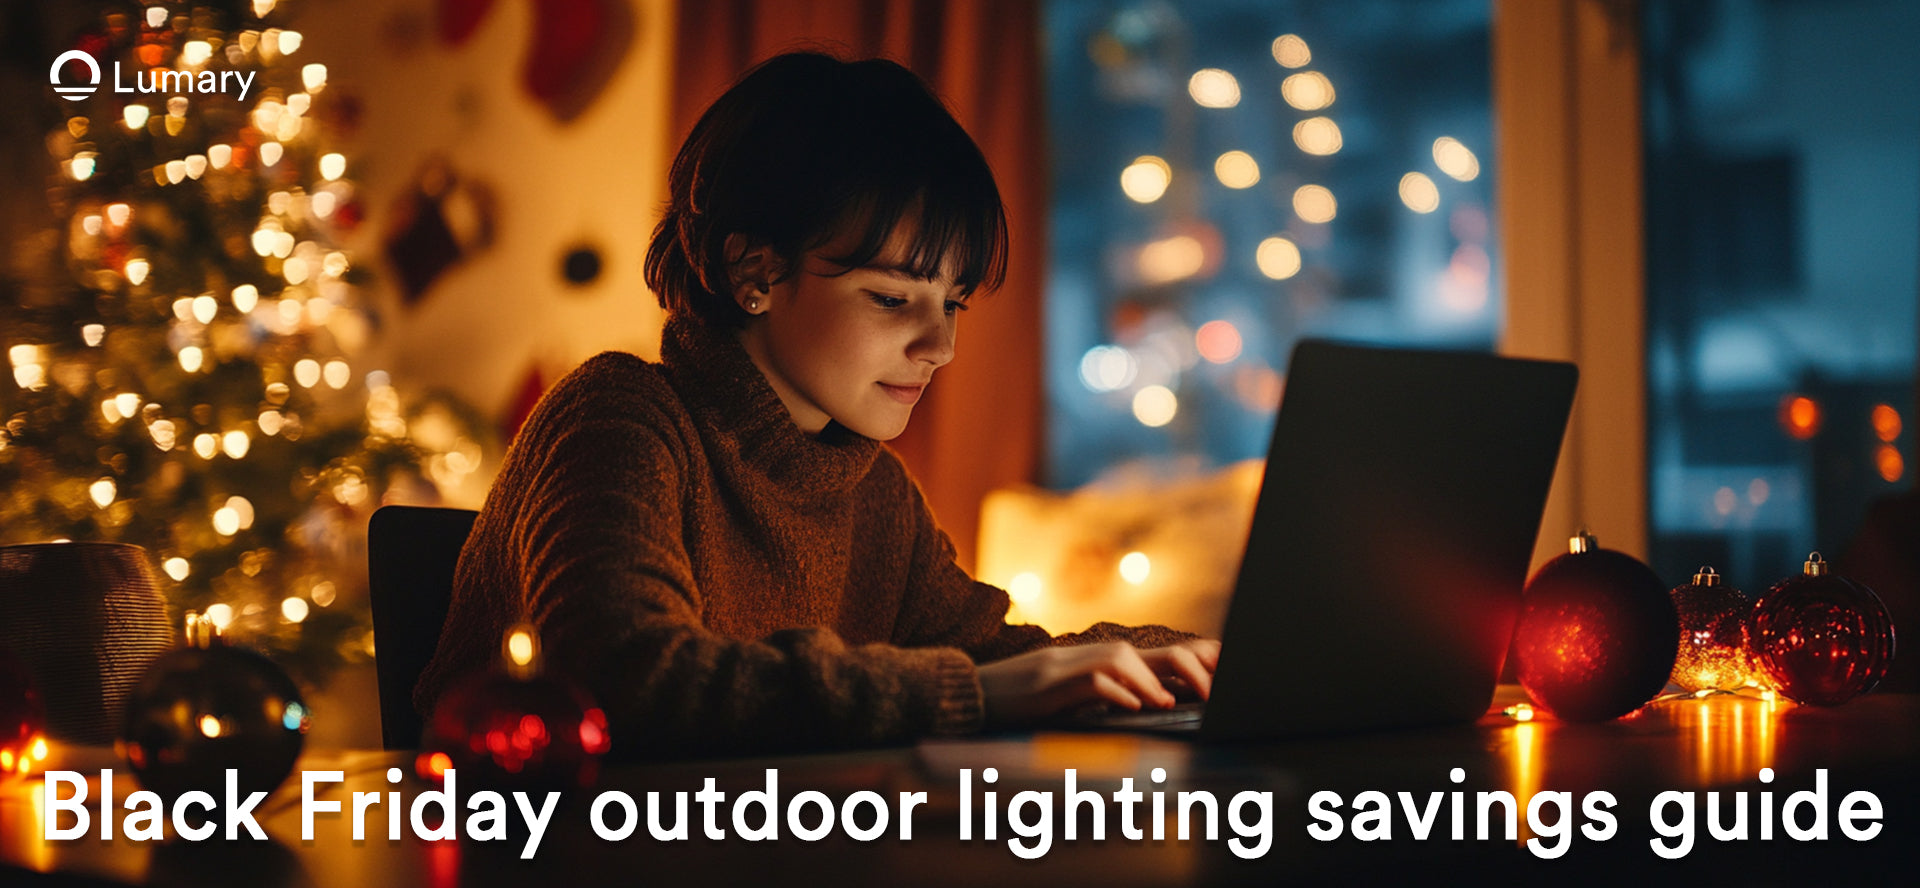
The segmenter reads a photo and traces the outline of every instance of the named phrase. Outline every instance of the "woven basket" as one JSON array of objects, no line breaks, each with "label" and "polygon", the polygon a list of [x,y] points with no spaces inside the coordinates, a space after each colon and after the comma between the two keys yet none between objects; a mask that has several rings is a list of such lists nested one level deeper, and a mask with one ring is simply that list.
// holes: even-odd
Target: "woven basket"
[{"label": "woven basket", "polygon": [[174,645],[172,627],[145,551],[137,546],[94,541],[0,546],[0,645],[16,654],[33,673],[45,702],[47,731],[52,738],[69,743],[110,745],[119,733],[126,695],[151,661]]}]

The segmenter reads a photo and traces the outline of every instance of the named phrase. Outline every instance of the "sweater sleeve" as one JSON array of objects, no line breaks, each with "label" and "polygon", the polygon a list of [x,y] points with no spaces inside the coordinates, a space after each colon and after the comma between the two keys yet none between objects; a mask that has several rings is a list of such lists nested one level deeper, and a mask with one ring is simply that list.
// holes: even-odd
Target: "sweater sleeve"
[{"label": "sweater sleeve", "polygon": [[1064,646],[1122,641],[1139,648],[1159,647],[1199,636],[1157,625],[1130,627],[1108,622],[1098,623],[1080,632],[1054,636],[1038,625],[1006,623],[1011,600],[1005,590],[973,579],[956,564],[956,551],[947,534],[939,528],[917,485],[908,480],[915,532],[911,579],[897,640],[905,646],[948,645],[961,648],[977,663],[988,663],[1048,646]]},{"label": "sweater sleeve", "polygon": [[626,756],[739,754],[756,751],[854,746],[898,742],[936,731],[969,728],[979,722],[979,689],[971,660],[953,648],[908,649],[886,645],[850,646],[829,630],[792,628],[755,641],[732,638],[707,630],[682,526],[683,481],[696,440],[657,405],[665,394],[595,386],[529,439],[531,465],[503,491],[516,514],[509,544],[527,612],[541,628],[550,662],[586,682],[610,715],[617,751]]}]

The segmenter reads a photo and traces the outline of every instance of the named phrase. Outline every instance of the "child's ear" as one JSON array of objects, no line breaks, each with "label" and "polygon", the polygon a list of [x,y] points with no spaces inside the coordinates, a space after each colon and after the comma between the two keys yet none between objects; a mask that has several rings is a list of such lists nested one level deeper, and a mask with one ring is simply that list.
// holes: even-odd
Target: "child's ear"
[{"label": "child's ear", "polygon": [[750,314],[760,314],[766,310],[771,285],[782,276],[784,264],[770,244],[754,244],[744,234],[729,234],[723,245],[727,261],[728,281],[732,297],[741,308]]}]

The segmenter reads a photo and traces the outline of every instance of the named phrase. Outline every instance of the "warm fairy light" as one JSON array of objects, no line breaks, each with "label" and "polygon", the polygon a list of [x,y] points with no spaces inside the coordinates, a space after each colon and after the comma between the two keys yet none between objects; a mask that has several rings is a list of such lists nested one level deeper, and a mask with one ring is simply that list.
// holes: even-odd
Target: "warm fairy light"
[{"label": "warm fairy light", "polygon": [[105,328],[102,324],[93,323],[82,326],[82,342],[89,347],[99,347],[104,340]]},{"label": "warm fairy light", "polygon": [[169,420],[162,419],[151,423],[148,427],[149,434],[157,449],[163,452],[170,451],[177,442],[177,433],[175,424]]},{"label": "warm fairy light", "polygon": [[308,93],[297,93],[288,97],[286,105],[287,112],[298,117],[310,110],[312,98]]},{"label": "warm fairy light", "polygon": [[273,191],[268,196],[266,205],[270,213],[277,215],[285,215],[291,207],[292,195],[287,191]]},{"label": "warm fairy light", "polygon": [[250,448],[250,438],[246,432],[241,430],[234,430],[226,433],[221,440],[221,449],[229,458],[240,459],[246,455]]},{"label": "warm fairy light", "polygon": [[1201,325],[1195,333],[1196,348],[1201,357],[1215,364],[1229,363],[1240,355],[1243,345],[1241,334],[1231,322],[1224,320],[1214,320]]},{"label": "warm fairy light", "polygon": [[193,299],[191,305],[192,316],[202,324],[210,323],[217,315],[219,306],[216,299],[210,295],[201,295]]},{"label": "warm fairy light", "polygon": [[306,601],[298,597],[291,596],[283,599],[280,610],[283,616],[288,622],[299,623],[304,621],[310,613],[310,607]]},{"label": "warm fairy light", "polygon": [[1903,426],[1901,418],[1897,410],[1888,404],[1882,403],[1876,405],[1871,412],[1871,422],[1879,441],[1891,443],[1900,435]]},{"label": "warm fairy light", "polygon": [[171,309],[175,317],[184,322],[191,320],[193,313],[193,299],[183,297],[172,302]]},{"label": "warm fairy light", "polygon": [[271,437],[277,435],[284,425],[284,417],[279,411],[270,409],[262,412],[257,419],[257,424],[264,435]]},{"label": "warm fairy light", "polygon": [[115,395],[112,401],[120,417],[132,418],[138,412],[141,402],[141,398],[137,393],[129,392],[124,392]]},{"label": "warm fairy light", "polygon": [[1138,268],[1140,275],[1150,283],[1164,284],[1190,277],[1198,273],[1205,264],[1205,249],[1196,238],[1188,235],[1178,235],[1166,239],[1150,242],[1143,247],[1139,255]]},{"label": "warm fairy light", "polygon": [[345,173],[346,159],[341,153],[330,153],[321,157],[318,167],[321,175],[327,181],[337,180]]},{"label": "warm fairy light", "polygon": [[1139,203],[1151,203],[1159,199],[1169,187],[1171,180],[1171,168],[1165,160],[1156,156],[1148,155],[1138,157],[1121,172],[1120,183],[1123,191],[1129,199]]},{"label": "warm fairy light", "polygon": [[145,126],[151,114],[151,110],[147,105],[133,103],[124,107],[122,111],[123,122],[129,130],[138,130]]},{"label": "warm fairy light", "polygon": [[1282,82],[1281,91],[1283,98],[1294,108],[1305,111],[1313,111],[1328,107],[1335,102],[1335,90],[1329,79],[1322,72],[1308,71],[1290,75]]},{"label": "warm fairy light", "polygon": [[205,155],[195,154],[185,158],[183,162],[187,176],[192,179],[199,179],[206,171],[209,162]]},{"label": "warm fairy light", "polygon": [[208,738],[219,738],[222,733],[221,723],[217,717],[209,714],[201,717],[198,722],[198,726],[202,734]]},{"label": "warm fairy light", "polygon": [[311,388],[320,381],[321,369],[319,362],[312,359],[302,359],[296,363],[294,370],[295,381],[304,388]]},{"label": "warm fairy light", "polygon": [[183,557],[175,556],[163,560],[163,570],[169,577],[177,582],[186,580],[190,574],[191,566],[189,561]]},{"label": "warm fairy light", "polygon": [[1416,171],[1405,173],[1400,181],[1398,191],[1400,198],[1407,207],[1417,213],[1425,214],[1430,213],[1439,208],[1440,196],[1436,185],[1428,176]]},{"label": "warm fairy light", "polygon": [[68,172],[75,181],[85,181],[93,175],[96,165],[94,152],[81,151],[75,154],[68,164]]},{"label": "warm fairy light", "polygon": [[1256,263],[1263,275],[1275,280],[1282,280],[1292,277],[1300,271],[1302,266],[1302,257],[1299,248],[1290,240],[1284,237],[1276,236],[1264,239],[1259,245],[1256,251]]},{"label": "warm fairy light", "polygon": [[252,7],[254,14],[257,18],[264,18],[275,8],[276,0],[252,0]]},{"label": "warm fairy light", "polygon": [[1292,204],[1297,215],[1304,221],[1311,223],[1327,223],[1337,216],[1337,202],[1332,192],[1324,186],[1310,184],[1299,187],[1293,195]]},{"label": "warm fairy light", "polygon": [[315,584],[309,592],[309,596],[313,603],[321,607],[328,607],[336,600],[337,590],[334,583],[324,580]]},{"label": "warm fairy light", "polygon": [[181,349],[178,355],[178,361],[183,370],[189,373],[196,373],[202,368],[204,361],[204,355],[203,350],[196,346],[188,346]]},{"label": "warm fairy light", "polygon": [[278,44],[279,52],[284,55],[291,55],[298,51],[303,42],[303,36],[299,31],[283,30],[278,33]]},{"label": "warm fairy light", "polygon": [[284,148],[279,142],[269,141],[264,143],[257,149],[262,166],[271,167],[277,164],[284,154]]},{"label": "warm fairy light", "polygon": [[291,257],[284,262],[282,272],[284,278],[289,285],[298,285],[306,281],[310,275],[310,269],[307,262],[303,259],[298,257]]},{"label": "warm fairy light", "polygon": [[104,228],[102,215],[97,214],[90,214],[83,217],[81,221],[82,230],[87,234],[91,236],[96,236],[100,235]]},{"label": "warm fairy light", "polygon": [[1822,418],[1822,412],[1818,403],[1811,398],[1804,396],[1791,396],[1783,404],[1781,412],[1781,421],[1790,436],[1803,440],[1812,438],[1819,430]]},{"label": "warm fairy light", "polygon": [[336,359],[328,362],[323,369],[323,379],[329,387],[337,390],[344,388],[351,378],[350,366],[344,361]]},{"label": "warm fairy light", "polygon": [[202,433],[195,436],[192,447],[195,453],[203,459],[211,459],[219,453],[219,437],[210,433]]},{"label": "warm fairy light", "polygon": [[1123,580],[1135,586],[1145,582],[1151,571],[1151,564],[1148,556],[1141,552],[1136,551],[1128,553],[1122,557],[1119,563],[1119,572]]},{"label": "warm fairy light", "polygon": [[1234,76],[1225,70],[1214,68],[1206,68],[1198,71],[1191,76],[1188,85],[1189,94],[1195,102],[1203,107],[1221,109],[1234,107],[1240,102],[1240,87]]},{"label": "warm fairy light", "polygon": [[1126,349],[1111,345],[1100,345],[1090,349],[1084,354],[1080,364],[1080,375],[1084,385],[1094,392],[1107,392],[1122,389],[1133,381],[1138,368],[1134,358]]},{"label": "warm fairy light", "polygon": [[1216,176],[1224,186],[1234,189],[1243,189],[1251,187],[1260,181],[1260,171],[1257,162],[1244,151],[1234,150],[1222,154],[1215,160],[1214,169]]},{"label": "warm fairy light", "polygon": [[204,617],[213,623],[217,630],[225,630],[232,621],[233,613],[230,605],[223,603],[215,603],[204,610]]},{"label": "warm fairy light", "polygon": [[302,82],[306,90],[310,93],[314,93],[323,89],[327,82],[327,67],[323,64],[315,63],[306,65],[302,68],[301,73]]},{"label": "warm fairy light", "polygon": [[290,328],[298,324],[303,316],[305,309],[297,299],[283,299],[277,303],[276,310],[279,315],[283,325]]},{"label": "warm fairy light", "polygon": [[281,143],[292,141],[298,137],[305,124],[304,119],[295,114],[285,113],[280,116],[273,133],[274,137]]},{"label": "warm fairy light", "polygon": [[1286,68],[1300,68],[1310,63],[1312,57],[1310,49],[1304,39],[1294,34],[1283,34],[1274,40],[1271,46],[1271,52],[1276,62]]},{"label": "warm fairy light", "polygon": [[1328,117],[1320,116],[1300,121],[1293,127],[1293,138],[1296,144],[1302,151],[1312,155],[1325,156],[1334,154],[1341,150],[1343,143],[1341,131],[1335,122]]},{"label": "warm fairy light", "polygon": [[1904,472],[1904,463],[1902,455],[1896,447],[1890,444],[1880,444],[1876,450],[1875,460],[1880,476],[1887,482],[1891,483],[1899,481]]},{"label": "warm fairy light", "polygon": [[117,494],[117,486],[111,477],[103,477],[92,484],[89,489],[89,494],[96,507],[104,509],[113,503]]},{"label": "warm fairy light", "polygon": [[36,736],[34,741],[29,750],[29,756],[33,759],[37,761],[46,759],[49,751],[47,743],[44,737]]},{"label": "warm fairy light", "polygon": [[416,762],[416,770],[420,776],[426,779],[440,780],[444,778],[445,773],[453,767],[452,759],[446,752],[421,753]]},{"label": "warm fairy light", "polygon": [[125,227],[130,221],[132,211],[130,205],[126,203],[115,203],[105,206],[105,215],[109,225],[115,228]]},{"label": "warm fairy light", "polygon": [[510,633],[505,646],[506,653],[513,665],[524,667],[532,663],[537,652],[537,645],[533,632],[524,628],[516,628]]},{"label": "warm fairy light", "polygon": [[124,275],[131,285],[138,286],[146,280],[151,269],[150,263],[146,260],[141,258],[136,258],[128,260],[124,267]]},{"label": "warm fairy light", "polygon": [[181,61],[187,66],[196,67],[205,63],[211,58],[213,47],[209,42],[202,40],[193,40],[186,43],[182,46]]},{"label": "warm fairy light", "polygon": [[214,169],[224,169],[232,162],[232,146],[225,144],[216,144],[209,148],[207,154],[208,161]]},{"label": "warm fairy light", "polygon": [[1011,600],[1016,604],[1029,605],[1038,601],[1043,593],[1043,581],[1037,573],[1024,572],[1014,576],[1009,583],[1007,591]]},{"label": "warm fairy light", "polygon": [[1178,399],[1170,389],[1161,385],[1146,386],[1136,393],[1132,401],[1132,410],[1137,420],[1148,427],[1161,427],[1169,424],[1178,412]]},{"label": "warm fairy light", "polygon": [[1504,709],[1503,713],[1519,722],[1531,722],[1535,717],[1535,711],[1529,703],[1518,703]]},{"label": "warm fairy light", "polygon": [[312,195],[310,201],[310,207],[317,218],[325,219],[331,216],[335,209],[337,199],[331,191],[321,191]]},{"label": "warm fairy light", "polygon": [[150,29],[160,29],[165,25],[168,15],[168,10],[164,7],[157,5],[145,8],[145,21]]},{"label": "warm fairy light", "polygon": [[338,251],[328,252],[322,261],[322,273],[328,277],[337,278],[345,274],[350,268],[350,262],[345,253]]},{"label": "warm fairy light", "polygon": [[178,184],[186,179],[186,167],[184,161],[174,160],[163,164],[160,168],[167,184]]},{"label": "warm fairy light", "polygon": [[219,535],[229,537],[237,533],[239,529],[239,521],[237,513],[233,509],[226,507],[222,507],[214,512],[212,519],[212,526]]},{"label": "warm fairy light", "polygon": [[1459,181],[1471,181],[1479,175],[1480,166],[1475,154],[1462,143],[1450,136],[1442,136],[1433,143],[1432,154],[1436,164],[1442,172]]},{"label": "warm fairy light", "polygon": [[234,288],[231,293],[231,302],[238,311],[244,314],[252,311],[258,302],[259,296],[258,288],[251,284],[243,284]]}]

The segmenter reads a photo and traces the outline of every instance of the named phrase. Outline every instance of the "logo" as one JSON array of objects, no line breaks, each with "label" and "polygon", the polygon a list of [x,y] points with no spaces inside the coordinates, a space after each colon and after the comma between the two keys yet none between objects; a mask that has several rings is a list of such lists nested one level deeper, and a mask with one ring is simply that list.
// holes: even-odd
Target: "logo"
[{"label": "logo", "polygon": [[[56,58],[50,70],[49,77],[55,91],[68,100],[78,102],[93,94],[98,87],[102,74],[99,65],[92,56],[81,50],[70,50]],[[61,69],[73,60],[83,64],[88,74],[88,84],[81,86],[62,86]]]}]

